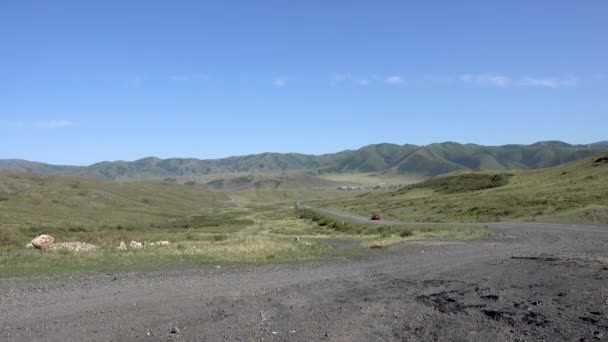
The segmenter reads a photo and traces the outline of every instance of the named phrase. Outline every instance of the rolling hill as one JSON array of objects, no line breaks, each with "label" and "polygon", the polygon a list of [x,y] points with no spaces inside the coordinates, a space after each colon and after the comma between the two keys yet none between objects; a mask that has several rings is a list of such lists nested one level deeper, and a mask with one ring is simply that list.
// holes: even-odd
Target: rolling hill
[{"label": "rolling hill", "polygon": [[387,218],[406,221],[451,222],[461,221],[465,222],[518,221],[608,223],[608,152],[601,153],[562,165],[537,170],[479,171],[460,171],[434,177],[396,191],[373,193],[363,193],[353,197],[329,201],[318,206],[368,216],[379,212]]},{"label": "rolling hill", "polygon": [[150,157],[130,162],[126,161],[102,162],[87,166],[52,165],[36,162],[14,159],[0,160],[0,169],[18,170],[34,173],[73,175],[112,180],[138,180],[232,173],[282,173],[290,171],[308,171],[319,174],[336,173],[380,173],[431,176],[461,170],[472,170],[489,169],[500,170],[544,168],[570,162],[593,154],[608,149],[608,143],[604,141],[586,145],[572,145],[558,141],[547,141],[528,145],[488,146],[450,142],[438,143],[422,146],[413,145],[379,144],[369,145],[356,150],[348,150],[332,154],[316,155],[309,155],[294,153],[266,153],[207,160],[188,158],[178,158],[162,159]]}]

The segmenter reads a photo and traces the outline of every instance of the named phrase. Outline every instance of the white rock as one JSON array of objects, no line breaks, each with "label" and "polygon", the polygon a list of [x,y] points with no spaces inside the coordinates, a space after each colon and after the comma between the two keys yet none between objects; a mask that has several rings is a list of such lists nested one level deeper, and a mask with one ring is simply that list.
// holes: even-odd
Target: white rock
[{"label": "white rock", "polygon": [[169,243],[171,242],[164,240],[159,241],[150,243],[151,246],[163,246],[171,244]]},{"label": "white rock", "polygon": [[123,251],[127,250],[127,246],[124,241],[121,241],[119,247],[118,245],[117,249]]},{"label": "white rock", "polygon": [[43,234],[35,238],[31,241],[31,244],[36,248],[41,249],[45,249],[49,247],[54,241],[55,240],[52,236]]},{"label": "white rock", "polygon": [[33,244],[31,242],[29,243],[24,247],[30,249],[35,248]]},{"label": "white rock", "polygon": [[143,248],[143,244],[141,242],[135,241],[131,241],[129,245],[130,248],[135,249],[139,249]]}]

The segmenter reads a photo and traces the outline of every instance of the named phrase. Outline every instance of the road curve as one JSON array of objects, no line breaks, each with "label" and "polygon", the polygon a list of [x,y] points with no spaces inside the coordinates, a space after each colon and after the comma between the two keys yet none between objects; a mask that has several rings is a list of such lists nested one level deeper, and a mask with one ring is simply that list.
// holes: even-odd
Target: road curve
[{"label": "road curve", "polygon": [[[356,222],[366,223],[373,224],[407,224],[408,222],[399,221],[393,220],[371,220],[370,217],[365,217],[358,215],[347,213],[345,213],[333,210],[321,208],[308,208],[331,216],[332,216],[349,220]],[[306,208],[300,200],[296,204],[296,208]],[[426,222],[421,224],[427,224]]]},{"label": "road curve", "polygon": [[[308,208],[338,218],[342,218],[357,222],[372,224],[383,224],[398,225],[402,224],[429,225],[445,224],[450,225],[476,225],[491,226],[496,228],[515,227],[525,226],[526,227],[541,227],[552,228],[562,230],[566,229],[579,231],[583,230],[587,231],[602,232],[606,232],[608,228],[608,225],[604,224],[581,224],[559,223],[524,222],[491,222],[487,223],[481,222],[448,222],[444,223],[422,222],[410,221],[388,220],[380,220],[376,221],[364,216],[322,208]],[[296,204],[296,208],[306,208],[299,200]]]},{"label": "road curve", "polygon": [[602,341],[608,337],[608,227],[603,225],[584,225],[499,222],[487,224],[502,233],[486,240],[463,243],[424,242],[403,244],[386,251],[363,256],[287,265],[203,267],[148,273],[112,273],[54,278],[13,278],[0,280],[0,341],[173,341],[323,341],[543,341]]}]

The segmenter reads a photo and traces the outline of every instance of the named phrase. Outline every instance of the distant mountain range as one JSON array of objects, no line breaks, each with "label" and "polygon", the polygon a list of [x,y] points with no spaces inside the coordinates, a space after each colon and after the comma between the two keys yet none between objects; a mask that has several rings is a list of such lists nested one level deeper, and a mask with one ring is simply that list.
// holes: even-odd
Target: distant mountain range
[{"label": "distant mountain range", "polygon": [[130,162],[124,161],[102,162],[87,166],[75,166],[55,165],[16,159],[0,160],[0,169],[7,169],[38,173],[75,175],[112,180],[158,179],[173,177],[230,173],[266,173],[290,171],[307,171],[313,173],[347,173],[364,172],[389,173],[431,176],[461,170],[493,169],[497,170],[545,168],[579,159],[604,150],[608,150],[608,141],[585,145],[573,145],[558,141],[546,141],[527,145],[488,146],[450,142],[436,143],[424,146],[410,145],[399,145],[386,143],[369,145],[356,150],[348,150],[332,154],[312,155],[293,153],[265,153],[219,159],[203,160],[191,158],[178,158],[162,159],[150,157]]}]

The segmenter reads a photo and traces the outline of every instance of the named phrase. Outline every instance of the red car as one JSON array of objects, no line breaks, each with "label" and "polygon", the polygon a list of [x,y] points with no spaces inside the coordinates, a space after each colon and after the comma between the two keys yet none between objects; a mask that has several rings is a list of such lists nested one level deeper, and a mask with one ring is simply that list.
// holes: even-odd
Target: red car
[{"label": "red car", "polygon": [[381,220],[381,216],[378,214],[376,214],[372,216],[371,219],[372,220],[376,220],[374,221],[378,220]]}]

